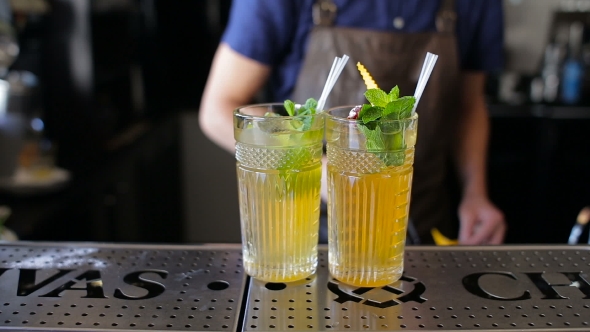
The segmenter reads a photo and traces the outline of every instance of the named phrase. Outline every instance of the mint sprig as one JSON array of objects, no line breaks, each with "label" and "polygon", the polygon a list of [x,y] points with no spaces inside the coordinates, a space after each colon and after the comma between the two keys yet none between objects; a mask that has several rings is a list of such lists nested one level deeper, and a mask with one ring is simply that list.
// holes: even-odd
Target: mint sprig
[{"label": "mint sprig", "polygon": [[297,108],[295,103],[290,100],[284,100],[284,106],[286,111],[289,116],[296,116],[311,115],[316,114],[316,110],[318,102],[314,98],[309,98],[304,104]]},{"label": "mint sprig", "polygon": [[[285,100],[283,104],[287,115],[297,118],[289,121],[291,128],[298,133],[292,133],[288,135],[287,139],[301,142],[302,143],[310,139],[314,132],[308,132],[312,127],[314,119],[313,115],[317,114],[317,106],[318,102],[312,98],[308,98],[306,102],[298,107],[296,105],[292,100]],[[283,173],[286,171],[295,167],[298,162],[304,162],[313,156],[304,147],[303,149],[295,149],[287,153],[281,161],[281,165],[277,169],[281,172],[281,176],[288,176],[288,173]],[[281,116],[276,113],[269,112],[265,116]]]},{"label": "mint sprig", "polygon": [[[293,129],[300,131],[305,131],[310,129],[312,124],[312,117],[306,116],[316,114],[317,102],[314,98],[309,98],[306,103],[297,108],[295,103],[290,100],[284,100],[284,107],[288,115],[292,117],[301,116],[301,121],[293,121],[291,122]],[[266,117],[267,116],[271,116],[275,113],[267,113]]]},{"label": "mint sprig", "polygon": [[381,121],[384,120],[402,120],[410,117],[416,99],[412,96],[399,97],[400,93],[399,87],[395,86],[388,94],[380,89],[370,89],[366,91],[364,95],[371,104],[364,104],[358,116],[359,121],[358,128],[366,136],[366,145],[367,151],[376,153],[384,162],[388,166],[399,166],[404,163],[406,147],[401,126],[396,122]]},{"label": "mint sprig", "polygon": [[[301,117],[298,121],[296,120],[290,122],[293,129],[300,131],[305,131],[310,129],[312,124],[313,119],[308,115],[312,115],[316,114],[316,110],[318,102],[314,98],[309,98],[306,103],[297,107],[293,101],[289,100],[285,100],[283,104],[288,116],[295,117]],[[271,112],[267,112],[264,116],[271,117],[276,117],[282,115],[275,113]]]}]

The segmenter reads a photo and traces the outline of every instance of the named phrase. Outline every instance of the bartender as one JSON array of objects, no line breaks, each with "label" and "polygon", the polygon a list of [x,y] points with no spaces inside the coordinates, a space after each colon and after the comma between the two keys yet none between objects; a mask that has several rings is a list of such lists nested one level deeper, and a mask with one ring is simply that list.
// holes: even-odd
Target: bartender
[{"label": "bartender", "polygon": [[[486,74],[502,69],[503,28],[502,0],[233,0],[228,26],[215,55],[199,111],[199,122],[204,133],[215,143],[230,152],[234,152],[233,109],[254,102],[265,91],[265,101],[281,102],[288,98],[301,103],[311,97],[318,99],[334,58],[346,54],[355,62],[362,62],[373,75],[378,85],[387,91],[397,84],[403,96],[413,94],[424,57],[428,51],[440,56],[417,109],[421,121],[415,159],[410,216],[421,243],[432,243],[431,230],[437,228],[450,237],[458,237],[459,243],[474,245],[503,243],[506,226],[502,212],[491,202],[487,194],[486,165],[489,124],[484,92]],[[362,104],[365,86],[354,66],[347,66],[328,98],[327,106]],[[449,188],[449,175],[456,171],[461,190],[460,205],[453,211]],[[458,234],[456,225],[455,211],[459,221]]]}]

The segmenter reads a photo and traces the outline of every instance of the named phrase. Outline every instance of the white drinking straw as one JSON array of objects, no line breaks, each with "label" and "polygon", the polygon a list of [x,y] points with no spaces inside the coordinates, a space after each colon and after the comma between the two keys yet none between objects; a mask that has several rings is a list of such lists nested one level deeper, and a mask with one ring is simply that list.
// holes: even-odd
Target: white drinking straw
[{"label": "white drinking straw", "polygon": [[415,91],[414,96],[416,100],[411,114],[414,114],[427,83],[438,58],[438,55],[433,54],[428,51],[424,62],[422,68]]},{"label": "white drinking straw", "polygon": [[318,101],[317,107],[316,109],[318,113],[323,111],[323,108],[326,102],[328,96],[335,84],[337,80],[349,58],[345,53],[342,58],[336,57],[334,61],[321,95]]}]

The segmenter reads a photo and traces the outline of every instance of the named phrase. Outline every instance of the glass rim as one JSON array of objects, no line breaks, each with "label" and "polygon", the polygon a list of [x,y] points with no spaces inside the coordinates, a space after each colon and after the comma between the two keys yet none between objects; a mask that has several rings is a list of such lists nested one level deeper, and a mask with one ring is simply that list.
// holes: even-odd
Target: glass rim
[{"label": "glass rim", "polygon": [[234,117],[236,117],[247,120],[272,121],[282,121],[294,119],[300,119],[304,117],[313,117],[318,116],[323,114],[325,112],[316,112],[316,114],[300,115],[291,116],[287,115],[282,115],[279,117],[269,117],[260,115],[245,114],[239,111],[243,109],[254,108],[268,108],[275,107],[279,106],[284,107],[284,103],[274,102],[270,102],[268,103],[248,104],[240,106],[234,109],[233,112]]},{"label": "glass rim", "polygon": [[[347,109],[349,113],[351,109],[360,105],[343,105],[341,106],[332,107],[322,113],[326,115],[326,118],[332,121],[342,123],[346,123],[348,124],[353,123],[357,123],[362,122],[358,119],[349,119],[346,117],[335,116],[332,112],[338,110],[343,109]],[[413,116],[403,119],[395,119],[379,120],[385,122],[409,122],[418,119],[418,113],[414,112]]]}]

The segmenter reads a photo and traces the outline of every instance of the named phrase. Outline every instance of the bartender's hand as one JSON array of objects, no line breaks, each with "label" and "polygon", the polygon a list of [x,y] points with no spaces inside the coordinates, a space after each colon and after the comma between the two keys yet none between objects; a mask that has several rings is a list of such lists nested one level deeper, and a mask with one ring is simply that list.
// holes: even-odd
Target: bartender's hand
[{"label": "bartender's hand", "polygon": [[459,243],[466,245],[485,245],[490,244],[497,245],[503,242],[506,229],[506,225],[503,214],[487,197],[479,196],[464,197],[459,207],[458,212],[460,222]]}]

